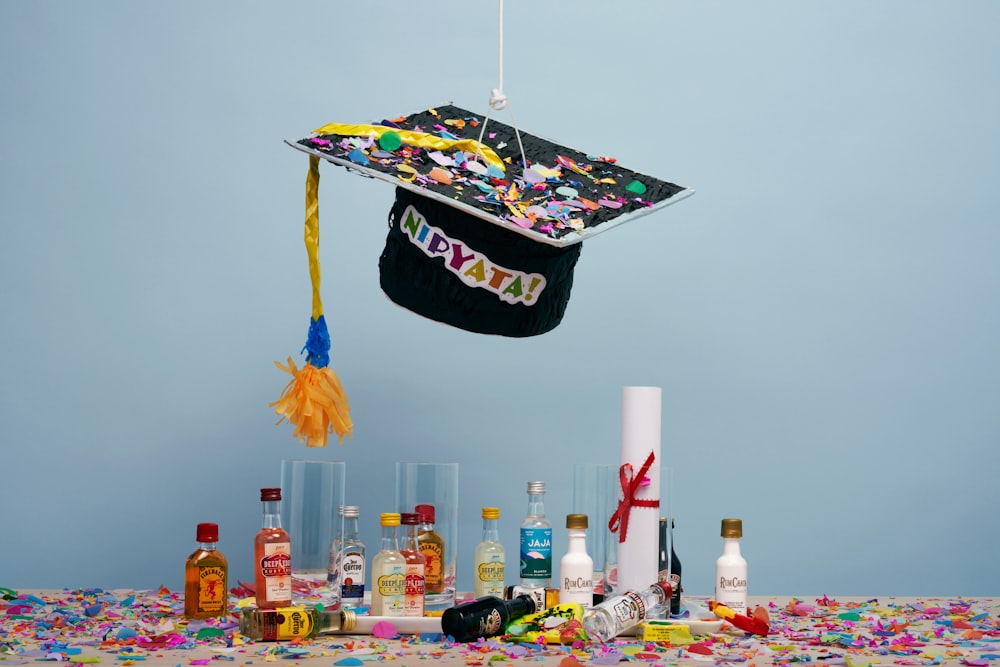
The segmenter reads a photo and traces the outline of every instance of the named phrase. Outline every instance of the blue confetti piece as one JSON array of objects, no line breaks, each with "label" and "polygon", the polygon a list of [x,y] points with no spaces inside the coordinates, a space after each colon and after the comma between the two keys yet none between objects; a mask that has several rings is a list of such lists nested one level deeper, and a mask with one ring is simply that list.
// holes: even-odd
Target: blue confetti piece
[{"label": "blue confetti piece", "polygon": [[366,165],[370,164],[368,158],[362,150],[355,148],[348,154],[348,158],[353,162],[360,164]]},{"label": "blue confetti piece", "polygon": [[121,601],[119,604],[120,607],[126,607],[130,606],[134,603],[135,599],[135,595],[130,595]]},{"label": "blue confetti piece", "polygon": [[346,667],[358,667],[364,664],[363,661],[357,658],[349,657],[337,661],[333,665],[338,665]]},{"label": "blue confetti piece", "polygon": [[124,627],[120,628],[116,634],[116,638],[119,640],[125,640],[133,638],[137,636],[136,630]]},{"label": "blue confetti piece", "polygon": [[435,643],[443,641],[443,634],[439,632],[430,632],[426,633],[420,633],[418,638],[422,641],[427,642],[433,642]]},{"label": "blue confetti piece", "polygon": [[96,616],[100,614],[102,608],[100,604],[93,604],[95,605],[90,605],[85,608],[85,613],[87,617],[92,617]]}]

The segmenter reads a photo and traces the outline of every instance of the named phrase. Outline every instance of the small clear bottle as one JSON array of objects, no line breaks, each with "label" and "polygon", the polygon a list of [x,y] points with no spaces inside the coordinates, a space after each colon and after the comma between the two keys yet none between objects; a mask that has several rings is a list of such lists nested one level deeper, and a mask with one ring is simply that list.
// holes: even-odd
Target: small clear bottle
[{"label": "small clear bottle", "polygon": [[335,588],[339,587],[340,567],[340,560],[342,556],[343,546],[343,536],[342,532],[344,511],[345,507],[341,504],[338,508],[338,515],[341,519],[337,523],[337,530],[334,538],[330,545],[326,581],[328,587]]},{"label": "small clear bottle", "polygon": [[668,602],[672,593],[671,585],[666,582],[658,582],[643,591],[631,591],[609,598],[585,612],[582,623],[585,631],[590,639],[605,642],[626,631],[639,625],[653,608]]},{"label": "small clear bottle", "polygon": [[251,606],[240,609],[239,624],[239,633],[255,641],[282,641],[311,638],[321,634],[329,634],[340,630],[342,622],[341,611],[321,611],[316,607],[294,606],[271,609],[260,609]]},{"label": "small clear bottle", "polygon": [[185,584],[184,609],[185,617],[189,619],[204,619],[227,616],[228,612],[228,563],[226,557],[217,550],[218,534],[218,525],[214,523],[198,523],[196,530],[196,539],[199,544],[198,549],[188,557],[185,567]]},{"label": "small clear bottle", "polygon": [[724,604],[738,614],[747,615],[747,563],[741,554],[740,541],[743,533],[741,519],[729,518],[721,520],[721,536],[723,540],[723,554],[716,560],[715,585],[715,601]]},{"label": "small clear bottle", "polygon": [[527,486],[528,500],[527,517],[520,523],[520,582],[522,586],[530,588],[545,588],[551,585],[552,567],[552,526],[545,515],[544,503],[545,483],[541,481],[530,481]]},{"label": "small clear bottle", "polygon": [[593,606],[593,560],[587,552],[586,537],[588,518],[586,514],[570,514],[565,517],[568,531],[568,546],[567,551],[560,561],[560,604],[579,603],[586,609]]},{"label": "small clear bottle", "polygon": [[499,538],[498,523],[500,512],[498,507],[483,507],[481,513],[483,524],[482,539],[475,549],[474,597],[478,598],[490,596],[499,598],[503,596],[504,590],[505,566],[505,552]]},{"label": "small clear bottle", "polygon": [[405,575],[404,616],[423,616],[425,605],[425,572],[426,560],[419,549],[417,531],[419,516],[415,513],[401,513],[401,523],[404,528],[404,537],[400,550],[406,562]]},{"label": "small clear bottle", "polygon": [[341,590],[341,603],[343,607],[350,608],[362,607],[364,603],[366,567],[366,547],[360,538],[359,525],[359,507],[351,505],[343,508],[344,526],[343,544],[339,561],[340,574],[339,579]]},{"label": "small clear bottle", "polygon": [[406,561],[399,549],[397,529],[400,524],[400,513],[384,513],[379,516],[382,529],[380,550],[374,557],[372,563],[372,575],[371,614],[381,616],[404,616],[406,579]]}]

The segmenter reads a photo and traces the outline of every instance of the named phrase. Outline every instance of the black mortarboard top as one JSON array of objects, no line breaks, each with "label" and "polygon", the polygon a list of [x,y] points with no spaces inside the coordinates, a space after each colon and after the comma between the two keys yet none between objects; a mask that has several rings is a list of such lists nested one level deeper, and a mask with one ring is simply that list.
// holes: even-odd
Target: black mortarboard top
[{"label": "black mortarboard top", "polygon": [[379,263],[381,288],[394,302],[414,312],[468,331],[518,337],[537,335],[551,330],[560,323],[569,299],[574,269],[583,240],[692,195],[691,189],[626,169],[613,158],[571,149],[449,104],[373,124],[329,124],[314,131],[313,136],[286,143],[311,155],[396,185],[396,200],[389,214],[389,235]]}]

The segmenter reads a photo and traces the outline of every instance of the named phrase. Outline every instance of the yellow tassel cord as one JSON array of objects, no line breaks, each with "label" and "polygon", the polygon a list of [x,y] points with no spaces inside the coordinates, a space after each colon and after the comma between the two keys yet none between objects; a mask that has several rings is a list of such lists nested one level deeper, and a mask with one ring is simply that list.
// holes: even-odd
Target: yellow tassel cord
[{"label": "yellow tassel cord", "polygon": [[319,158],[310,155],[306,189],[305,243],[307,250],[312,288],[312,314],[307,361],[300,371],[289,356],[287,367],[276,361],[277,367],[293,376],[278,400],[269,404],[280,417],[278,424],[287,421],[295,426],[294,437],[305,441],[307,447],[326,447],[329,433],[336,433],[342,445],[345,436],[352,436],[352,425],[347,396],[337,375],[324,363],[319,367],[309,362],[315,356],[325,358],[329,346],[327,338],[324,350],[316,351],[309,344],[314,342],[314,327],[322,330],[321,340],[327,337],[320,293],[318,195],[319,175]]},{"label": "yellow tassel cord", "polygon": [[473,139],[450,139],[426,133],[392,128],[387,126],[378,125],[330,123],[313,131],[316,135],[363,136],[371,136],[378,138],[387,132],[393,132],[399,135],[402,143],[427,149],[446,150],[462,150],[469,153],[476,153],[481,154],[487,163],[505,171],[506,166],[502,159],[488,146]]}]

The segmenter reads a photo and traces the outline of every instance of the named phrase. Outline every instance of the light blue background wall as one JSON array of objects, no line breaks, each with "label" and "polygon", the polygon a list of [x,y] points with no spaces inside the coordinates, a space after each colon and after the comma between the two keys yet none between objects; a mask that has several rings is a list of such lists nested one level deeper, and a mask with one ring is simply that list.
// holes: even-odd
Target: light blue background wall
[{"label": "light blue background wall", "polygon": [[[250,579],[252,536],[259,524],[258,488],[278,484],[281,458],[315,456],[348,462],[348,499],[362,507],[365,538],[375,547],[377,513],[392,508],[393,461],[428,459],[462,464],[460,588],[471,588],[470,564],[483,504],[497,504],[507,553],[515,553],[527,479],[548,481],[548,510],[556,526],[571,508],[573,462],[617,463],[622,385],[663,386],[663,455],[675,471],[672,514],[688,592],[709,594],[721,517],[743,517],[751,594],[1000,594],[995,571],[1000,378],[999,229],[1000,179],[999,4],[992,2],[527,2],[507,1],[504,90],[522,129],[618,159],[628,167],[696,188],[695,197],[585,243],[564,324],[540,338],[517,340],[479,336],[432,323],[393,305],[379,291],[377,265],[393,189],[324,164],[320,196],[324,303],[333,333],[333,364],[350,396],[357,433],[346,445],[308,452],[268,408],[287,380],[271,363],[298,353],[307,330],[310,292],[301,232],[306,157],[282,144],[328,121],[369,122],[450,101],[482,112],[498,78],[495,2],[96,2],[0,3],[0,494],[7,509],[0,538],[0,586],[179,587],[197,521],[217,521],[235,579]],[[556,529],[557,559],[566,538]]]}]

